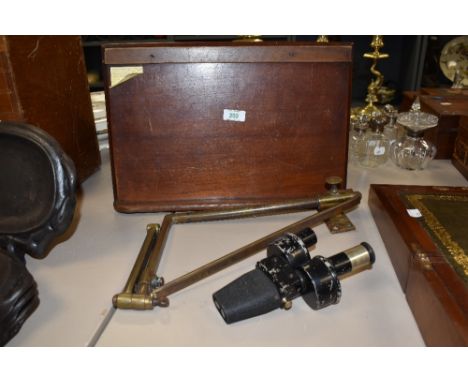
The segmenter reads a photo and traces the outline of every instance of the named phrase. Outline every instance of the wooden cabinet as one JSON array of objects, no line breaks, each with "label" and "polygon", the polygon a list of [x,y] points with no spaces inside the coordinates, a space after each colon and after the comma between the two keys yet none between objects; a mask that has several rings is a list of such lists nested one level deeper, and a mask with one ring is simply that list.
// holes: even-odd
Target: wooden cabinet
[{"label": "wooden cabinet", "polygon": [[26,122],[41,128],[54,137],[75,163],[79,180],[83,181],[100,167],[100,158],[83,55],[80,38],[76,36],[0,36],[0,120]]},{"label": "wooden cabinet", "polygon": [[326,178],[335,174],[346,180],[352,49],[351,44],[334,44],[284,43],[192,43],[109,45],[104,47],[104,62],[106,69],[106,97],[110,134],[115,202],[116,209],[125,212],[189,210],[258,204],[309,197],[323,188]]}]

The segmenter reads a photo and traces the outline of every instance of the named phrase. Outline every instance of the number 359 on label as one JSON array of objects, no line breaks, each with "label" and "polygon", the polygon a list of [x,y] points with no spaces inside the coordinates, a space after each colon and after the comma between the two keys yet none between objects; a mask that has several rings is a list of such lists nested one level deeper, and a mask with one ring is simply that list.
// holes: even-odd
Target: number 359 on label
[{"label": "number 359 on label", "polygon": [[241,110],[224,109],[223,112],[223,119],[224,121],[228,121],[245,122],[246,116],[246,112]]}]

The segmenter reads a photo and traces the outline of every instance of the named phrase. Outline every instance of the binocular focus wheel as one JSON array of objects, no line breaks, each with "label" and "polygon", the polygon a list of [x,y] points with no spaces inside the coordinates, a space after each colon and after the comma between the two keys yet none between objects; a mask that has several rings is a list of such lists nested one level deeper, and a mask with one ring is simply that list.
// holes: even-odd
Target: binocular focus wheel
[{"label": "binocular focus wheel", "polygon": [[26,320],[35,310],[39,304],[37,285],[32,276],[21,261],[0,251],[0,346],[4,346],[7,342],[17,334]]}]

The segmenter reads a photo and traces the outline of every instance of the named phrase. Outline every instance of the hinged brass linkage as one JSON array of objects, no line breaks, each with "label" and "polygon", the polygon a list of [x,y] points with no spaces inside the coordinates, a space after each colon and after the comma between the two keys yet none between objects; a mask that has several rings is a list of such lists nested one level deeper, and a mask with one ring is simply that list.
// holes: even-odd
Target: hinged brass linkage
[{"label": "hinged brass linkage", "polygon": [[[157,224],[151,224],[147,226],[147,234],[123,291],[113,297],[113,304],[115,308],[143,310],[152,309],[154,306],[167,307],[169,303],[168,296],[253,255],[263,250],[274,240],[287,232],[297,232],[306,227],[311,227],[319,224],[358,205],[361,199],[361,193],[350,190],[335,190],[313,198],[286,202],[262,206],[225,209],[219,210],[173,213],[166,215],[161,225]],[[308,210],[318,210],[321,211],[268,235],[175,279],[166,283],[162,277],[157,276],[157,271],[170,228],[175,224],[222,220],[283,214]]]}]

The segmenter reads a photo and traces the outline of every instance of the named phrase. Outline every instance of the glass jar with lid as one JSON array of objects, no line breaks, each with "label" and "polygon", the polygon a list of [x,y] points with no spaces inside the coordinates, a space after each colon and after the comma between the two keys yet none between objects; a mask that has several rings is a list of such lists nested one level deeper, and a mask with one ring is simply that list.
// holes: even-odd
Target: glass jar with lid
[{"label": "glass jar with lid", "polygon": [[437,126],[438,118],[434,115],[428,113],[422,112],[418,109],[414,109],[405,113],[400,113],[397,118],[397,123],[405,129],[405,136],[394,142],[390,149],[390,156],[393,162],[399,167],[410,170],[422,170],[427,167],[428,163],[435,157],[437,151],[435,146],[430,142],[424,139],[423,135],[426,130]]},{"label": "glass jar with lid", "polygon": [[369,118],[365,115],[359,115],[359,116],[351,118],[350,124],[351,126],[351,130],[349,142],[349,161],[352,163],[357,164],[360,158],[364,155],[365,149],[366,131],[368,128],[368,124]]},{"label": "glass jar with lid", "polygon": [[368,129],[366,133],[363,154],[359,159],[359,164],[364,167],[377,167],[385,163],[388,159],[389,145],[389,139],[385,136],[383,132],[387,119],[384,114],[380,113],[373,113],[370,123],[370,129]]},{"label": "glass jar with lid", "polygon": [[398,115],[398,113],[397,109],[393,106],[389,104],[388,104],[384,106],[384,113],[388,119],[387,123],[384,127],[383,132],[386,137],[389,141],[389,145],[391,145],[397,138],[397,132],[398,128],[396,124],[396,120]]}]

